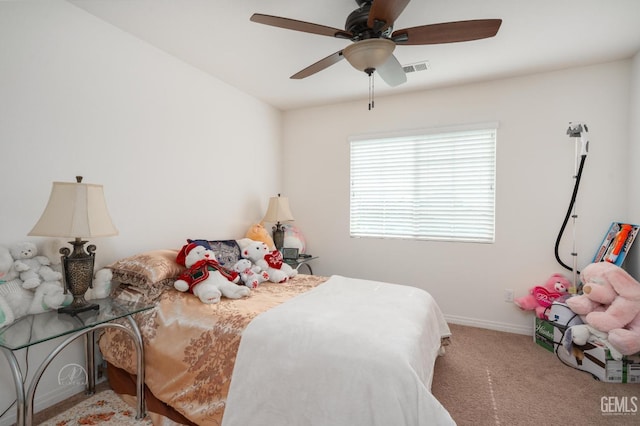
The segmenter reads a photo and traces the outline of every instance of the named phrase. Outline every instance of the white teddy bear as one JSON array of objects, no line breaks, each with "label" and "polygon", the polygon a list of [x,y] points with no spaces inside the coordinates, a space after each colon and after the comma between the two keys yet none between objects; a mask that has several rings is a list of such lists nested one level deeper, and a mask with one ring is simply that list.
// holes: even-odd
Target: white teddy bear
[{"label": "white teddy bear", "polygon": [[85,294],[85,300],[101,299],[109,296],[112,290],[112,282],[113,274],[111,269],[107,268],[103,268],[95,272],[94,278],[91,286]]},{"label": "white teddy bear", "polygon": [[[216,260],[214,252],[201,245],[190,243],[183,247],[181,251],[184,256],[184,264],[188,269],[174,283],[174,288],[179,291],[183,292],[190,291],[201,300],[204,304],[214,304],[220,301],[221,296],[233,299],[238,299],[250,295],[250,289],[245,286],[234,283],[240,280],[237,272],[225,270]],[[177,256],[180,258],[181,254]]]},{"label": "white teddy bear", "polygon": [[282,283],[297,275],[298,271],[283,261],[282,254],[277,250],[270,251],[268,247],[264,242],[253,241],[246,245],[242,252],[242,257],[248,259],[263,270],[267,272],[269,276],[269,280],[275,283]]},{"label": "white teddy bear", "polygon": [[47,281],[42,283],[33,290],[28,290],[24,288],[23,283],[14,267],[14,260],[9,250],[5,247],[0,246],[0,327],[10,324],[21,317],[30,314],[35,314],[58,308],[71,302],[71,298],[64,294],[64,291],[59,281]]},{"label": "white teddy bear", "polygon": [[30,242],[19,242],[10,247],[10,252],[14,260],[13,264],[15,271],[19,273],[19,278],[23,281],[22,286],[26,289],[33,289],[39,286],[42,282],[49,281],[59,281],[63,278],[61,273],[53,270],[50,266],[51,262],[47,257],[38,255],[38,251],[36,245]]},{"label": "white teddy bear", "polygon": [[248,259],[239,259],[233,267],[233,270],[240,274],[241,279],[244,284],[248,287],[253,288],[257,288],[260,283],[264,282],[269,280],[269,275],[266,271],[262,271],[261,268],[256,265],[252,265],[252,262]]}]

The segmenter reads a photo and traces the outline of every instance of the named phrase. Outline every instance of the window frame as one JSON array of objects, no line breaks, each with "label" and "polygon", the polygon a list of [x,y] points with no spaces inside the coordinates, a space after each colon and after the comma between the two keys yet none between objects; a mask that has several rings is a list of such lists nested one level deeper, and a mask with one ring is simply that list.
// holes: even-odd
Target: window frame
[{"label": "window frame", "polygon": [[[486,122],[482,123],[391,132],[354,135],[349,137],[349,234],[351,238],[379,238],[476,243],[495,243],[497,155],[498,131],[499,126],[497,122]],[[354,144],[389,144],[402,143],[406,145],[428,144],[419,149],[422,154],[435,152],[434,147],[447,147],[444,139],[463,135],[469,132],[485,132],[493,136],[487,143],[474,145],[482,148],[482,152],[476,153],[478,157],[489,157],[488,161],[472,160],[474,164],[483,165],[487,168],[480,171],[478,182],[488,185],[488,189],[478,189],[476,195],[480,194],[485,198],[471,202],[472,198],[469,192],[462,200],[466,200],[468,206],[476,206],[475,218],[481,218],[475,232],[470,220],[463,224],[463,218],[471,218],[467,211],[456,213],[456,207],[448,208],[456,218],[449,221],[436,217],[429,218],[428,210],[424,205],[435,205],[432,198],[426,196],[421,199],[409,197],[402,202],[409,207],[405,208],[396,200],[389,213],[383,212],[383,208],[372,210],[373,214],[377,212],[380,217],[406,214],[409,218],[402,231],[384,230],[380,224],[387,223],[383,218],[370,218],[377,226],[362,224],[368,220],[356,210],[365,211],[363,200],[354,201],[354,192],[362,189],[354,187]],[[413,169],[419,169],[422,165],[423,172],[417,174],[398,172],[399,175],[414,176],[412,185],[405,180],[403,184],[409,187],[418,184],[424,186],[433,176],[427,178],[429,158],[425,157],[424,161],[418,163]],[[455,165],[464,166],[467,160],[456,159],[456,154],[452,154],[448,161],[451,171],[455,173]],[[443,183],[440,188],[451,191],[455,184]],[[401,220],[390,220],[388,223],[399,225],[397,229],[403,228]],[[445,197],[449,202],[460,201],[455,197]],[[383,203],[383,195],[373,202]],[[463,144],[473,144],[470,137],[466,143],[462,137]],[[368,195],[374,198],[378,196],[371,191]],[[369,174],[365,179],[376,179]],[[459,185],[469,191],[468,186]],[[407,231],[413,227],[417,228],[411,232]],[[469,182],[474,178],[466,177]],[[448,231],[441,231],[447,226]],[[367,192],[363,189],[361,195]],[[415,147],[412,152],[415,156]]]}]

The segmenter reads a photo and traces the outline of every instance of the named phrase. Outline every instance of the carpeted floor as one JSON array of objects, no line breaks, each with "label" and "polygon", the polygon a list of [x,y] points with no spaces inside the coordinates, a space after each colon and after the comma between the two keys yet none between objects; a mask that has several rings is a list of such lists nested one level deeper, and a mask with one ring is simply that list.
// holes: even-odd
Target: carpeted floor
[{"label": "carpeted floor", "polygon": [[[531,336],[520,335],[464,326],[451,325],[452,338],[445,355],[437,360],[432,389],[434,395],[450,413],[459,426],[510,425],[606,425],[640,425],[640,384],[624,384],[606,383],[595,380],[590,374],[566,366],[552,353],[534,343]],[[631,398],[635,397],[636,411],[623,414],[604,413],[601,404],[603,398],[616,397],[621,401],[626,397],[630,411],[635,409]]]}]

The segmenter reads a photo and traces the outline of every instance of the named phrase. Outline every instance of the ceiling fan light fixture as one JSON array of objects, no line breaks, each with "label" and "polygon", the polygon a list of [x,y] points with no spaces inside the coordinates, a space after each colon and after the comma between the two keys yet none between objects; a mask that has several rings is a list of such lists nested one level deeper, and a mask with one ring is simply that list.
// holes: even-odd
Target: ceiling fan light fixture
[{"label": "ceiling fan light fixture", "polygon": [[388,39],[382,38],[374,38],[372,39],[367,39],[356,42],[346,47],[343,51],[343,55],[352,66],[356,69],[363,72],[367,69],[374,69],[384,64],[392,54],[396,46],[394,42]]}]

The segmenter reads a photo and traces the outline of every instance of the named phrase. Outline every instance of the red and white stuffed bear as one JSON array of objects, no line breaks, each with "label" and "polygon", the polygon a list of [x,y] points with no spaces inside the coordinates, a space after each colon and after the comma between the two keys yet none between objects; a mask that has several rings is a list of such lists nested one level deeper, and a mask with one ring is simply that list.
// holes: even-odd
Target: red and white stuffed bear
[{"label": "red and white stuffed bear", "polygon": [[214,304],[220,301],[221,296],[233,299],[237,299],[248,296],[251,292],[248,287],[236,284],[241,277],[234,271],[230,271],[219,264],[215,258],[215,253],[203,246],[195,243],[190,243],[182,247],[175,261],[189,268],[174,282],[174,289],[183,292],[189,291],[195,295],[205,304]]},{"label": "red and white stuffed bear", "polygon": [[233,270],[240,274],[241,279],[244,284],[248,287],[253,288],[257,288],[259,284],[270,279],[269,275],[266,271],[262,271],[258,266],[252,264],[252,262],[248,259],[244,258],[237,261],[233,266]]},{"label": "red and white stuffed bear", "polygon": [[553,274],[545,283],[543,286],[535,286],[531,288],[526,296],[514,299],[514,303],[522,310],[534,310],[539,318],[544,319],[548,319],[546,312],[554,301],[563,298],[568,295],[568,290],[572,283],[562,274]]},{"label": "red and white stuffed bear", "polygon": [[282,254],[277,250],[270,251],[265,243],[257,241],[251,241],[242,251],[242,257],[248,259],[263,270],[269,274],[269,281],[276,283],[282,283],[297,275],[298,271],[283,261]]}]

